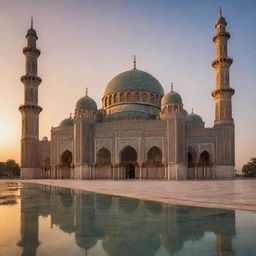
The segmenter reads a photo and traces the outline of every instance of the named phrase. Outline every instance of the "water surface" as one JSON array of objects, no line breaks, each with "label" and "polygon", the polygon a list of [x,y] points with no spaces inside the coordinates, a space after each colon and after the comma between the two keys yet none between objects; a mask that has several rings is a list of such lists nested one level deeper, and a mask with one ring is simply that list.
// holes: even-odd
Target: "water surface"
[{"label": "water surface", "polygon": [[67,255],[78,256],[82,255],[97,256],[160,256],[182,255],[219,256],[256,255],[256,213],[254,212],[169,205],[160,203],[99,194],[44,185],[32,184],[20,184],[11,183],[0,185],[0,256],[24,255],[22,256],[48,255],[62,256]]}]

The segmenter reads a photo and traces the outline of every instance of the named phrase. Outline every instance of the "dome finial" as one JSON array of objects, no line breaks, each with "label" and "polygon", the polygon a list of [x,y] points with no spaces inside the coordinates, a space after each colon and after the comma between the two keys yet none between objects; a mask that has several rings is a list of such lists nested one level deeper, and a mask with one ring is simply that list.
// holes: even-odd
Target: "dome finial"
[{"label": "dome finial", "polygon": [[219,16],[222,17],[222,9],[220,5],[219,10]]},{"label": "dome finial", "polygon": [[173,92],[173,82],[171,82],[171,92]]},{"label": "dome finial", "polygon": [[86,96],[88,96],[88,87],[86,87]]},{"label": "dome finial", "polygon": [[33,15],[31,15],[31,29],[33,29]]},{"label": "dome finial", "polygon": [[134,70],[138,69],[136,67],[137,62],[136,61],[136,55],[133,55],[133,70]]},{"label": "dome finial", "polygon": [[193,107],[192,109],[192,113],[195,113],[193,111]]}]

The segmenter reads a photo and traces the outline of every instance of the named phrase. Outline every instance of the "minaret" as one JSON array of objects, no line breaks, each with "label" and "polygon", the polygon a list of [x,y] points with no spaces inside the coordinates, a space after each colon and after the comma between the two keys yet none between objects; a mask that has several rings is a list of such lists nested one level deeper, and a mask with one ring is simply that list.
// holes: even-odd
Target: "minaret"
[{"label": "minaret", "polygon": [[225,29],[227,24],[225,19],[222,15],[221,7],[220,9],[219,16],[216,22],[215,26],[216,30],[216,34],[213,38],[213,42],[215,43],[216,49],[216,59],[211,63],[216,72],[216,87],[212,94],[215,101],[215,120],[214,125],[215,127],[220,125],[233,124],[232,111],[232,105],[231,98],[234,93],[234,89],[230,88],[229,81],[229,68],[233,62],[231,58],[228,57],[227,46],[227,42],[231,35]]},{"label": "minaret", "polygon": [[27,46],[23,48],[23,52],[26,57],[26,65],[25,69],[26,74],[21,77],[21,81],[24,85],[24,104],[19,107],[22,117],[22,126],[21,149],[21,179],[29,179],[38,178],[40,174],[38,158],[39,144],[39,113],[43,110],[38,104],[38,87],[42,81],[40,77],[37,76],[37,59],[40,54],[40,50],[36,48],[37,34],[33,27],[33,21],[31,18],[31,28],[27,32],[26,36],[27,40]]}]

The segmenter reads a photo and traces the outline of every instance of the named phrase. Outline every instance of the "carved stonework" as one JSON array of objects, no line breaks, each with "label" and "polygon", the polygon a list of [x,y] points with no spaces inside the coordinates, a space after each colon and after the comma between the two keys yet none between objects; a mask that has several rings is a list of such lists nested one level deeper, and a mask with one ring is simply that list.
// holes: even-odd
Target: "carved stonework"
[{"label": "carved stonework", "polygon": [[60,163],[61,159],[61,157],[62,153],[66,151],[66,150],[70,150],[68,151],[73,152],[73,145],[72,141],[68,141],[70,142],[64,142],[59,144],[59,152],[58,163]]},{"label": "carved stonework", "polygon": [[150,138],[146,138],[145,141],[145,150],[144,159],[148,158],[147,157],[147,154],[150,149],[155,146],[159,148],[161,150],[163,157],[165,156],[164,147],[164,138],[162,137],[152,137]]},{"label": "carved stonework", "polygon": [[122,150],[124,148],[127,146],[130,146],[135,149],[137,153],[137,157],[138,161],[139,162],[141,158],[140,155],[140,142],[141,138],[137,137],[138,138],[116,138],[116,142],[115,159],[115,163],[119,163],[119,157]]},{"label": "carved stonework", "polygon": [[[112,139],[95,139],[94,143],[95,147],[95,155],[96,155],[98,151],[102,148],[105,148],[109,150],[112,156],[113,152]],[[95,158],[96,160],[96,157]]]}]

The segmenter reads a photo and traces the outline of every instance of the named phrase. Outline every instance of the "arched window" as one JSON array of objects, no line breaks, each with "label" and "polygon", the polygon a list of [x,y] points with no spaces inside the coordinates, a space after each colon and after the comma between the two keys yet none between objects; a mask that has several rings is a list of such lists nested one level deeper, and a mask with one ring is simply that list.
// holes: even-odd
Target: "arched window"
[{"label": "arched window", "polygon": [[188,160],[188,165],[189,167],[193,167],[196,163],[196,153],[194,149],[190,146],[188,148],[188,153],[187,158],[188,156],[187,162]]},{"label": "arched window", "polygon": [[138,102],[139,100],[140,102],[140,97],[139,93],[135,93],[134,100]]},{"label": "arched window", "polygon": [[152,94],[150,94],[150,103],[154,103],[154,95]]},{"label": "arched window", "polygon": [[145,102],[147,102],[147,94],[145,93],[143,93],[142,97],[142,101]]},{"label": "arched window", "polygon": [[123,93],[121,93],[120,96],[120,102],[124,102],[125,101],[125,97]]},{"label": "arched window", "polygon": [[96,163],[98,164],[107,165],[105,164],[110,164],[111,162],[111,154],[109,150],[105,148],[102,148],[97,152],[96,157]]},{"label": "arched window", "polygon": [[200,163],[205,165],[209,165],[210,163],[210,155],[207,151],[203,151],[200,155]]},{"label": "arched window", "polygon": [[72,153],[68,150],[67,150],[63,152],[61,156],[61,164],[66,167],[70,167],[69,168],[71,167],[72,159]]},{"label": "arched window", "polygon": [[115,104],[118,100],[117,99],[117,94],[114,94],[114,100],[113,100]]},{"label": "arched window", "polygon": [[131,101],[132,100],[131,93],[128,93],[127,96],[127,101]]},{"label": "arched window", "polygon": [[153,164],[157,164],[162,162],[162,153],[160,149],[158,147],[154,146],[148,151],[147,156],[148,162]]},{"label": "arched window", "polygon": [[156,104],[160,104],[160,99],[159,95],[156,95]]},{"label": "arched window", "polygon": [[120,161],[122,162],[137,161],[137,153],[135,149],[130,146],[127,146],[121,151],[120,156]]}]

